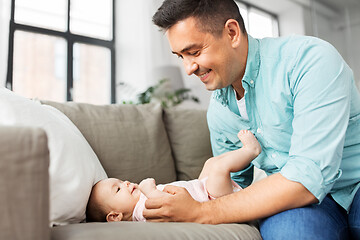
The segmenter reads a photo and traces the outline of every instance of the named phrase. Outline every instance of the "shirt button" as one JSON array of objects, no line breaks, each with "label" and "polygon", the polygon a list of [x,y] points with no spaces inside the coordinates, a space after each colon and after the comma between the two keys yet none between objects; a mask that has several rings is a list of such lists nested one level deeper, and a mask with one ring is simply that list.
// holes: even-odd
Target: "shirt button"
[{"label": "shirt button", "polygon": [[273,158],[277,157],[276,156],[276,154],[274,153],[270,156]]},{"label": "shirt button", "polygon": [[261,134],[262,132],[262,131],[259,127],[257,130],[257,133]]},{"label": "shirt button", "polygon": [[254,81],[252,80],[251,79],[250,84],[254,84]]}]

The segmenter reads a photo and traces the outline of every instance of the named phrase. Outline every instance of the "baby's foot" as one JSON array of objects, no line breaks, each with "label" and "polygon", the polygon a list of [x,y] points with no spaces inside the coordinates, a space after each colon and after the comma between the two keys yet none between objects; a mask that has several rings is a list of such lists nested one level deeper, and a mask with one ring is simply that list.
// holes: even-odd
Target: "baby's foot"
[{"label": "baby's foot", "polygon": [[238,137],[242,143],[244,148],[248,149],[248,150],[252,151],[256,158],[261,152],[261,147],[255,136],[248,130],[242,130],[238,133]]},{"label": "baby's foot", "polygon": [[156,189],[156,186],[155,179],[151,178],[147,178],[147,179],[142,180],[139,185],[139,188],[143,194],[147,195],[146,196],[151,192]]}]

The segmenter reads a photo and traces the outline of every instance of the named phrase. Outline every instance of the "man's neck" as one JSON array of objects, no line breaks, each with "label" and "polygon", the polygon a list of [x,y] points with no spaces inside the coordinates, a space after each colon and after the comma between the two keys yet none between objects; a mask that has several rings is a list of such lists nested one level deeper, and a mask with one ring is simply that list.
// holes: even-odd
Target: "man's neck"
[{"label": "man's neck", "polygon": [[244,89],[242,86],[242,85],[241,81],[237,81],[233,83],[232,86],[236,93],[236,99],[239,100],[244,97],[245,90]]},{"label": "man's neck", "polygon": [[238,80],[232,83],[232,86],[236,92],[236,99],[239,100],[244,97],[244,93],[245,91],[242,85],[242,79],[244,76],[246,68],[248,52],[248,38],[247,33],[243,34],[242,35],[242,43],[240,48],[239,49],[240,52],[238,53],[240,57],[240,67],[241,69]]}]

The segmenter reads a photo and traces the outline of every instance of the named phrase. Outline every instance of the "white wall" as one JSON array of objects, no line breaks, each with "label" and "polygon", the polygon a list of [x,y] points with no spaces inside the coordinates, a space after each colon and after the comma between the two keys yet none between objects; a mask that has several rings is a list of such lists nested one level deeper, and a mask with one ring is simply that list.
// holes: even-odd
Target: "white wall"
[{"label": "white wall", "polygon": [[[350,30],[348,34],[350,34],[350,39],[348,42],[347,52],[346,56],[349,60],[349,63],[352,68],[354,72],[355,78],[357,80],[357,84],[359,91],[360,89],[360,6],[358,7],[349,9],[350,23]],[[344,30],[344,35],[347,31],[346,27]]]},{"label": "white wall", "polygon": [[[308,18],[311,14],[309,9],[304,9],[304,20],[306,28],[304,34],[318,37],[329,42],[337,49],[344,59],[352,69],[354,73],[356,83],[360,90],[360,18],[360,5],[356,6],[352,6],[352,8],[348,8],[349,12],[347,14],[345,9],[340,9],[336,15],[332,16],[326,16],[316,11],[315,18],[317,19]],[[317,28],[315,33],[312,23],[316,22]]]},{"label": "white wall", "polygon": [[152,17],[158,8],[162,4],[162,0],[132,0],[130,1],[117,1],[117,8],[116,45],[117,59],[116,68],[117,76],[116,83],[124,82],[128,87],[118,85],[117,90],[117,98],[118,102],[136,96],[128,93],[129,87],[136,88],[129,91],[134,90],[138,92],[144,91],[148,87],[157,83],[158,79],[153,79],[152,74],[155,68],[165,65],[175,65],[180,67],[183,75],[185,87],[192,89],[191,93],[200,99],[200,105],[188,101],[185,105],[196,108],[201,108],[206,109],[209,103],[210,93],[206,90],[201,82],[195,77],[188,77],[184,71],[180,60],[172,54],[166,37],[152,22]]},{"label": "white wall", "polygon": [[296,5],[295,6],[285,11],[282,11],[278,16],[280,28],[280,34],[281,36],[285,36],[294,34],[299,35],[304,35],[305,33],[305,22],[301,20],[303,17],[303,10],[300,6]]},{"label": "white wall", "polygon": [[[136,88],[141,90],[146,89],[148,78],[152,63],[151,55],[152,57],[151,45],[149,41],[150,37],[151,19],[149,7],[151,7],[151,1],[139,0],[134,0],[130,1],[117,1],[116,30],[116,52],[117,56],[116,69],[117,76],[116,83],[125,82]],[[121,93],[118,93],[117,96],[120,97]],[[122,89],[116,89],[120,91]]]}]

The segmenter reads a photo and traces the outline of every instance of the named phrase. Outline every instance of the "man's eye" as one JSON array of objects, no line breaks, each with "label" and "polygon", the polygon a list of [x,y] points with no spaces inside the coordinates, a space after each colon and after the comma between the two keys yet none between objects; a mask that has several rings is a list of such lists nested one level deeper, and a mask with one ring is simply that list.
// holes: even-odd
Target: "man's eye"
[{"label": "man's eye", "polygon": [[200,51],[196,51],[194,52],[190,52],[189,55],[194,56],[198,55]]},{"label": "man's eye", "polygon": [[183,59],[183,56],[181,55],[177,55],[178,58]]},{"label": "man's eye", "polygon": [[120,191],[120,187],[119,186],[116,192],[119,192]]}]

